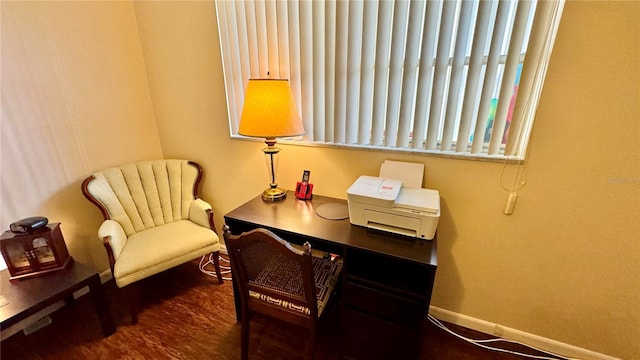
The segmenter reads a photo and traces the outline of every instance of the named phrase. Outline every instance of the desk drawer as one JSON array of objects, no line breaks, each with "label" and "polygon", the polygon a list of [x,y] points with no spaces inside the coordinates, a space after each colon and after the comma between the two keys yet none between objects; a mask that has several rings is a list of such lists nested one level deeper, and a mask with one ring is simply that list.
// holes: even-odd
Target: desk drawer
[{"label": "desk drawer", "polygon": [[357,310],[388,321],[400,324],[411,329],[420,329],[423,318],[426,312],[426,304],[385,292],[352,282],[346,281],[344,287],[343,299],[344,305],[353,308]]},{"label": "desk drawer", "polygon": [[341,322],[343,327],[342,336],[342,358],[360,360],[379,360],[400,359],[407,360],[419,358],[421,347],[421,332],[417,330],[412,330],[347,308],[343,308],[341,315]]}]

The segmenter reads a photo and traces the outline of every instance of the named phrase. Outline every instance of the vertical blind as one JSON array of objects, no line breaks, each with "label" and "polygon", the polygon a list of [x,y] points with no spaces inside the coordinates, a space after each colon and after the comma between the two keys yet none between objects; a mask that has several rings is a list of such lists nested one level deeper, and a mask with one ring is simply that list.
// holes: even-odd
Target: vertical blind
[{"label": "vertical blind", "polygon": [[306,132],[301,141],[346,146],[365,147],[477,157],[524,158],[537,104],[562,10],[563,0],[528,1],[383,0],[311,1],[252,0],[248,1],[216,1],[231,136],[236,136],[248,79],[266,78],[289,79]]}]

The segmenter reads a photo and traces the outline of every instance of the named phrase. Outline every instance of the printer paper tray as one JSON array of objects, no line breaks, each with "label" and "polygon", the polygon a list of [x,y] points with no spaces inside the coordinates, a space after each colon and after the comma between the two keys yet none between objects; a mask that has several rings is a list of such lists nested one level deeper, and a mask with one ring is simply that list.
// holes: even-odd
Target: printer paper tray
[{"label": "printer paper tray", "polygon": [[411,230],[383,224],[376,223],[374,222],[368,222],[367,227],[373,229],[389,232],[407,236],[412,237],[416,237],[416,231]]},{"label": "printer paper tray", "polygon": [[382,212],[370,210],[364,210],[367,227],[397,233],[403,235],[416,237],[417,233],[421,226],[421,221],[418,219],[404,216],[400,216]]}]

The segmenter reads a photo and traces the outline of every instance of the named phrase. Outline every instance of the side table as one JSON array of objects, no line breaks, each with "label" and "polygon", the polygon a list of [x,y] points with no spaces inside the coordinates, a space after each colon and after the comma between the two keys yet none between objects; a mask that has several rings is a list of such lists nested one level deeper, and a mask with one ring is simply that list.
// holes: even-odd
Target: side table
[{"label": "side table", "polygon": [[73,293],[83,288],[88,287],[101,323],[103,334],[107,337],[116,331],[106,300],[98,272],[79,262],[74,261],[67,268],[40,276],[32,278],[19,280],[9,280],[9,273],[7,269],[0,271],[0,293],[8,303],[0,307],[0,328],[5,329],[34,314],[50,305],[62,300],[68,302],[73,299]]}]

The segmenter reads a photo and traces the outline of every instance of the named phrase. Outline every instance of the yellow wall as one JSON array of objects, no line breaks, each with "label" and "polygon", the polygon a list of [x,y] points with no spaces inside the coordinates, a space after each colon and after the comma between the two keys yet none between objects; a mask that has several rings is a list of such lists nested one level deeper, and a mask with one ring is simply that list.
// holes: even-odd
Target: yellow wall
[{"label": "yellow wall", "polygon": [[[386,159],[422,162],[426,167],[425,185],[441,191],[443,212],[439,228],[439,263],[432,303],[438,307],[603,353],[627,359],[640,358],[640,205],[640,86],[640,3],[636,2],[567,2],[537,116],[527,164],[527,184],[521,191],[513,216],[502,215],[507,193],[501,186],[502,164],[368,151],[282,145],[279,184],[292,189],[304,169],[310,169],[315,193],[344,198],[346,189],[361,174],[376,175],[380,163]],[[6,174],[6,106],[15,114],[31,115],[32,108],[85,107],[89,115],[110,117],[114,124],[88,119],[101,128],[90,132],[90,124],[78,144],[48,144],[50,160],[74,169],[73,175],[54,183],[55,189],[37,196],[41,206],[30,206],[26,214],[39,211],[95,230],[101,217],[74,193],[83,174],[103,165],[141,158],[158,155],[158,140],[164,157],[186,157],[199,161],[206,170],[202,196],[213,204],[219,228],[224,214],[261,192],[268,182],[260,142],[230,140],[229,135],[214,5],[208,1],[137,2],[61,5],[57,12],[42,3],[6,5],[2,4],[3,119],[2,207],[4,212],[7,183],[20,187],[16,176]],[[129,98],[116,91],[106,91],[98,102],[92,95],[93,88],[71,83],[60,96],[70,97],[46,103],[47,94],[32,85],[32,68],[49,64],[17,65],[13,86],[26,94],[34,93],[29,101],[5,96],[5,27],[18,39],[35,29],[45,33],[60,46],[52,55],[66,57],[74,66],[52,67],[61,73],[90,72],[92,82],[122,81],[123,87],[152,102],[111,108]],[[132,136],[148,145],[104,152],[104,136],[127,135],[129,126],[138,126],[151,136]],[[85,254],[84,243],[94,241],[90,231],[65,235],[75,257],[90,258],[96,266],[106,269],[106,260]],[[117,22],[123,26],[107,26],[114,33],[67,32],[69,14],[88,16],[87,28]],[[7,20],[7,8],[13,16],[46,15],[51,26]],[[48,122],[36,117],[33,122],[55,132],[69,122],[61,115]],[[128,77],[121,71],[93,73],[106,62],[116,62],[132,71]],[[90,160],[79,159],[63,146],[93,155]],[[79,52],[78,41],[90,52],[112,50],[99,56]],[[21,50],[16,61],[28,63],[30,54]],[[112,36],[125,43],[102,44]],[[45,179],[33,179],[35,187],[44,187]],[[48,81],[44,90],[55,87],[56,81]],[[157,135],[151,130],[155,112]],[[12,171],[21,162],[11,159]],[[105,7],[88,15],[93,6]],[[74,199],[70,206],[63,206],[65,199]],[[19,152],[28,147],[16,143]],[[9,223],[2,215],[2,228]]]},{"label": "yellow wall", "polygon": [[50,222],[59,222],[71,255],[77,260],[92,263],[101,270],[109,267],[102,243],[97,238],[96,230],[102,220],[99,211],[81,196],[80,187],[81,180],[96,170],[126,162],[162,156],[133,9],[132,2],[23,2],[1,1],[1,69],[2,103],[0,133],[1,150],[0,157],[0,229],[7,230],[11,222],[26,217],[38,215],[46,216]]}]

